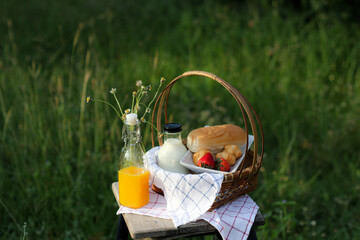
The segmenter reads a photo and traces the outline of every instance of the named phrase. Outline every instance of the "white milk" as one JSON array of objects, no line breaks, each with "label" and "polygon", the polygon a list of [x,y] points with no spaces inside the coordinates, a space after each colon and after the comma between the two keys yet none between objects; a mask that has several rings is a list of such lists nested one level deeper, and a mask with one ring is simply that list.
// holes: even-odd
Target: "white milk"
[{"label": "white milk", "polygon": [[187,151],[185,147],[179,139],[173,138],[168,138],[160,148],[158,155],[158,166],[168,171],[173,172],[187,174],[189,173],[188,169],[180,164],[180,161],[183,157]]}]

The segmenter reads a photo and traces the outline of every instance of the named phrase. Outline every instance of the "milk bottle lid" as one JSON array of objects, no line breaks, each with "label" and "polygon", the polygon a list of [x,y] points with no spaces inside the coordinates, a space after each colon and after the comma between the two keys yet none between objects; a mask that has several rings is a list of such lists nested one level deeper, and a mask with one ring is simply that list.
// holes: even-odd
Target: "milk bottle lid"
[{"label": "milk bottle lid", "polygon": [[168,123],[164,125],[164,130],[169,133],[177,133],[182,131],[182,125],[178,123]]}]

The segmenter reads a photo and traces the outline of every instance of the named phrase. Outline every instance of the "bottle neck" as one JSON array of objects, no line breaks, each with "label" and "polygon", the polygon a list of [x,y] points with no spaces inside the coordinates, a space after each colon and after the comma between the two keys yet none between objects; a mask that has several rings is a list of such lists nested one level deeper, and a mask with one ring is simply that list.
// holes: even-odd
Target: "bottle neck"
[{"label": "bottle neck", "polygon": [[118,163],[118,169],[122,169],[130,166],[142,168],[147,167],[147,165],[143,165],[148,163],[144,159],[145,151],[143,146],[141,142],[141,137],[140,126],[139,122],[130,124],[125,121],[125,123],[123,126],[122,136],[124,143]]},{"label": "bottle neck", "polygon": [[181,141],[182,141],[181,136],[181,132],[172,133],[168,132],[165,132],[164,137],[164,141],[168,140],[169,139],[177,139]]},{"label": "bottle neck", "polygon": [[123,127],[122,137],[126,145],[127,143],[132,144],[140,143],[141,141],[141,134],[140,127],[139,123],[132,125],[128,124],[125,120],[125,123]]}]

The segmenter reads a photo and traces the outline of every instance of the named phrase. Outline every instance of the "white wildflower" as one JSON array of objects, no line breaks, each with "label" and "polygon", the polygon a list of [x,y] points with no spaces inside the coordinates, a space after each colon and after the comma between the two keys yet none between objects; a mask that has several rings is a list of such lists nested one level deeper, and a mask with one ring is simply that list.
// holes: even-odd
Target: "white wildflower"
[{"label": "white wildflower", "polygon": [[143,81],[140,80],[136,81],[136,85],[137,87],[141,87],[142,86],[142,82]]},{"label": "white wildflower", "polygon": [[116,92],[116,88],[111,88],[110,92],[111,94],[115,94]]}]

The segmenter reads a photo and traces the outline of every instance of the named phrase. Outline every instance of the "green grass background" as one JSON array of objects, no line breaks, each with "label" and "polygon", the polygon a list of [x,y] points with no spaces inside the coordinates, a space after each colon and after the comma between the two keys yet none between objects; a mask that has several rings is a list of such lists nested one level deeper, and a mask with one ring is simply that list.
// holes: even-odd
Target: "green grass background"
[{"label": "green grass background", "polygon": [[[266,217],[266,225],[257,229],[259,239],[360,239],[360,149],[360,36],[359,5],[348,1],[296,1],[290,4],[286,1],[152,1],[84,1],[70,1],[4,0],[0,5],[0,239],[113,239],[116,233],[117,207],[111,191],[111,183],[116,181],[116,164],[122,144],[121,133],[122,123],[108,106],[97,104],[85,104],[87,95],[114,103],[109,90],[113,87],[117,89],[119,99],[125,108],[130,105],[131,93],[138,78],[156,87],[161,77],[170,80],[188,70],[202,70],[214,73],[232,84],[247,98],[259,115],[265,133],[265,151],[258,188],[250,194]],[[169,102],[169,118],[184,125],[184,137],[191,129],[207,124],[242,123],[240,111],[236,110],[236,103],[220,85],[210,79],[193,77],[182,80],[174,86]],[[149,127],[143,127],[143,140],[148,150],[151,146]]]}]

